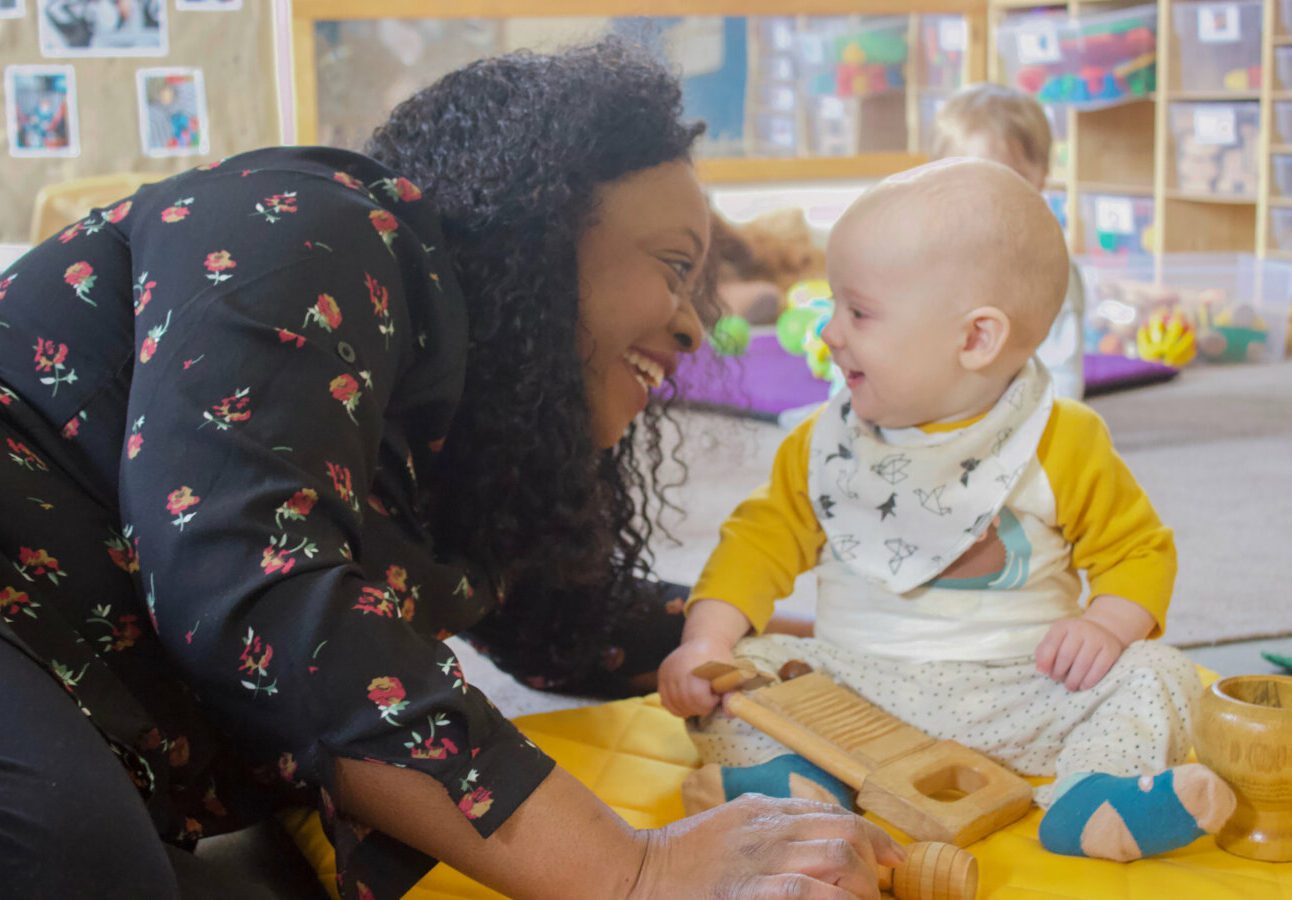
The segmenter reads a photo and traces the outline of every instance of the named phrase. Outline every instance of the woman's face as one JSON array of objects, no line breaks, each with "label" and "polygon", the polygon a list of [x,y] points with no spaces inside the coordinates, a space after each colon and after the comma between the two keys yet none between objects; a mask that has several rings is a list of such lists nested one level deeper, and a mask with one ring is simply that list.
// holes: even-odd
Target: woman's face
[{"label": "woman's face", "polygon": [[676,369],[679,352],[694,352],[702,338],[702,328],[691,299],[709,243],[709,208],[691,165],[680,160],[637,172],[601,187],[594,222],[583,234],[577,248],[580,301],[579,351],[584,363],[584,376],[594,440],[602,448],[614,446],[646,404],[649,392]]}]

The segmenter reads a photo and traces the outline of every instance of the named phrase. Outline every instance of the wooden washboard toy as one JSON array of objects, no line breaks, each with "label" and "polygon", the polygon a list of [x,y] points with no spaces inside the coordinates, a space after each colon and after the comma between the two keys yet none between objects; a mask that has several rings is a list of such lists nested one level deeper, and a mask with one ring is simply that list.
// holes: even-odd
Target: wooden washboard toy
[{"label": "wooden washboard toy", "polygon": [[[711,661],[697,668],[693,673],[710,681],[716,693],[732,692],[724,700],[728,711],[789,747],[857,791],[857,807],[880,816],[918,841],[940,841],[964,847],[1023,817],[1032,803],[1032,787],[1024,780],[978,752],[950,740],[938,740],[874,706],[857,693],[816,671],[770,685],[774,679],[746,664],[740,667]],[[744,692],[735,690],[748,685],[766,685]]]}]

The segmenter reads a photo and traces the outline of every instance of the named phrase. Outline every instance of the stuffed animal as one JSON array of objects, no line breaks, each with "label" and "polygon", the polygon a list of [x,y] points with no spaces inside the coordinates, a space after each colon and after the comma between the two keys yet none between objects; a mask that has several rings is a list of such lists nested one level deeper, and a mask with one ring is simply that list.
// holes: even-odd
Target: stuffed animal
[{"label": "stuffed animal", "polygon": [[772,324],[786,307],[788,289],[801,279],[825,277],[825,253],[816,243],[802,211],[796,208],[773,211],[746,223],[732,224],[714,212],[712,248],[717,267],[718,293],[726,312],[740,316],[753,324]]}]

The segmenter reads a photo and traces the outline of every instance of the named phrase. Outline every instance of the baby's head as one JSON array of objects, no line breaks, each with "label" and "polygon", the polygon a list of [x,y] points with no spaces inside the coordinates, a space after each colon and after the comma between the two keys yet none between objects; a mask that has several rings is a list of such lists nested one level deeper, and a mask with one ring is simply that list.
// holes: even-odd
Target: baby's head
[{"label": "baby's head", "polygon": [[997,84],[981,83],[963,88],[950,97],[936,114],[932,158],[969,157],[991,160],[1009,166],[1039,190],[1043,187],[1049,169],[1052,138],[1050,126],[1042,107],[1033,97],[1015,89]]},{"label": "baby's head", "polygon": [[884,180],[853,203],[832,230],[827,247],[827,269],[835,300],[835,312],[821,335],[847,379],[856,415],[885,428],[966,419],[991,407],[1042,342],[1060,308],[1067,286],[1069,263],[1062,230],[1040,194],[1007,166],[982,160],[954,159],[932,163]]}]

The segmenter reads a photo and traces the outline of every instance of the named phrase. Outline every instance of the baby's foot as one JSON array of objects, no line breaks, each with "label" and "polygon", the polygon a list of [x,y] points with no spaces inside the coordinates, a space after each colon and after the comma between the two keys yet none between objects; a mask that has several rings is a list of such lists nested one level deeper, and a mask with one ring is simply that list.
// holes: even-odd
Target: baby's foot
[{"label": "baby's foot", "polygon": [[1068,777],[1040,824],[1040,842],[1053,853],[1126,861],[1160,854],[1189,844],[1201,835],[1218,831],[1233,812],[1237,802],[1230,787],[1208,767],[1195,763],[1172,768],[1153,776],[1115,776],[1102,773],[1082,773]]},{"label": "baby's foot", "polygon": [[692,815],[733,799],[745,793],[758,793],[781,798],[803,798],[838,804],[851,809],[853,792],[840,781],[797,754],[786,754],[759,765],[744,767],[726,767],[711,763],[688,775],[681,786],[686,815]]}]

